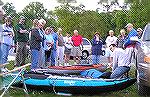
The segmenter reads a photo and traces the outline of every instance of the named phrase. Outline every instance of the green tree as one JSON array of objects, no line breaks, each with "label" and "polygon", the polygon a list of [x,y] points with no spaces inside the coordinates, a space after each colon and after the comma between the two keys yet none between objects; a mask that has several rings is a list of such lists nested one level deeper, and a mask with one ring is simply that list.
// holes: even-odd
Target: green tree
[{"label": "green tree", "polygon": [[47,9],[45,9],[42,3],[38,2],[30,2],[32,3],[28,3],[30,4],[28,5],[22,10],[24,15],[29,19],[42,18],[44,18],[46,13]]},{"label": "green tree", "polygon": [[102,7],[103,6],[104,9],[102,10],[108,12],[113,8],[111,7],[118,6],[119,6],[118,0],[99,0],[98,5],[99,3]]},{"label": "green tree", "polygon": [[16,14],[15,6],[14,8],[13,3],[8,3],[8,2],[4,5],[3,5],[2,9],[3,9],[7,17],[8,16],[15,17],[17,13]]},{"label": "green tree", "polygon": [[29,29],[30,27],[31,29],[32,24],[32,20],[36,18],[36,19],[45,18],[46,10],[48,9],[45,9],[42,3],[38,2],[30,2],[32,3],[28,3],[30,4],[26,6],[22,11],[22,15],[24,15],[25,16],[27,20],[26,19],[26,23]]},{"label": "green tree", "polygon": [[67,3],[76,3],[78,1],[74,0],[57,0],[58,3],[66,4]]},{"label": "green tree", "polygon": [[112,22],[115,24],[115,29],[113,30],[117,33],[114,33],[117,35],[121,33],[119,33],[121,29],[123,29],[128,22],[128,11],[124,10],[120,10],[118,11],[114,11],[113,16]]},{"label": "green tree", "polygon": [[128,21],[129,22],[133,23],[136,29],[137,28],[139,27],[144,28],[145,25],[149,22],[150,22],[150,16],[149,18],[150,8],[150,1],[148,0],[135,0],[132,4],[132,5],[129,12],[128,17],[129,18]]}]

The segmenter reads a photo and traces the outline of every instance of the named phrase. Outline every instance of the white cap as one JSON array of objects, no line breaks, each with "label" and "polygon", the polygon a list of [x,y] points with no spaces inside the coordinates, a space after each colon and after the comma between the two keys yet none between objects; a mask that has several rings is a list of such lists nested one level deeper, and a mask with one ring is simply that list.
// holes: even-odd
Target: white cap
[{"label": "white cap", "polygon": [[131,27],[133,27],[133,24],[129,23],[124,27],[126,28],[130,26]]}]

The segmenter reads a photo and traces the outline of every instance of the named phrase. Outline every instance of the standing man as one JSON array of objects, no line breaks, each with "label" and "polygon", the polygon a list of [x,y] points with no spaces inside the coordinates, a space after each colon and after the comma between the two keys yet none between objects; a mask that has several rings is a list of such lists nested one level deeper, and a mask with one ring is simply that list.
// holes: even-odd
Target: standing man
[{"label": "standing man", "polygon": [[[2,38],[3,40],[2,35],[2,22],[1,21],[3,17],[3,11],[1,7],[0,10],[0,66],[2,63],[2,52],[1,48]],[[4,89],[3,88],[3,79],[2,78],[4,77],[0,76],[0,90]],[[3,73],[1,71],[2,67],[0,67],[0,73]]]},{"label": "standing man", "polygon": [[1,44],[3,39],[2,34],[2,24],[1,20],[3,19],[3,11],[1,7],[0,12],[0,64],[2,64],[2,55]]},{"label": "standing man", "polygon": [[74,60],[76,65],[76,63],[79,64],[80,63],[80,59],[82,55],[82,50],[81,46],[83,43],[82,36],[78,34],[78,31],[76,30],[74,30],[74,34],[71,39],[72,41],[72,43],[73,47],[71,52]]},{"label": "standing man", "polygon": [[56,64],[57,53],[58,43],[58,35],[55,31],[54,33],[54,27],[52,25],[50,28],[50,33],[51,31],[54,41],[54,42],[51,52],[51,58],[50,56],[51,60],[51,66],[55,66]]},{"label": "standing man", "polygon": [[117,38],[118,37],[114,36],[114,31],[112,30],[109,31],[109,36],[107,37],[105,41],[106,43],[106,52],[105,56],[107,57],[108,61],[108,65],[111,65],[112,60],[111,57],[112,52],[109,48],[110,45],[112,44],[116,44],[117,42]]},{"label": "standing man", "polygon": [[16,53],[16,65],[14,66],[21,66],[25,64],[25,62],[27,55],[27,46],[26,48],[27,44],[27,43],[29,39],[29,34],[27,33],[30,33],[26,30],[25,25],[25,17],[24,16],[20,16],[19,21],[15,28],[16,32],[16,40],[17,44]]}]

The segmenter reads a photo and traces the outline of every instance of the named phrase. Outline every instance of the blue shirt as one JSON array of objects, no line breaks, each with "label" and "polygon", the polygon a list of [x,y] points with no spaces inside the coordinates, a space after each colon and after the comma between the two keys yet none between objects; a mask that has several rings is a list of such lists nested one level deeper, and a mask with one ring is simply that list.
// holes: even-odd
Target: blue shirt
[{"label": "blue shirt", "polygon": [[40,29],[39,30],[40,36],[41,36],[43,40],[42,39],[41,46],[42,47],[44,48],[44,43],[45,37],[44,30]]},{"label": "blue shirt", "polygon": [[58,40],[58,34],[54,32],[52,34],[54,40],[53,49],[56,50],[56,44]]},{"label": "blue shirt", "polygon": [[[7,25],[5,24],[2,25],[3,29],[3,33],[2,36],[3,34],[3,39],[2,43],[4,43],[8,45],[13,45],[14,43],[12,34],[13,35],[14,34],[13,27],[9,26],[5,26]],[[12,35],[7,35],[10,34]]]},{"label": "blue shirt", "polygon": [[134,44],[136,43],[130,40],[131,37],[135,37],[139,35],[138,34],[136,30],[134,29],[132,29],[129,33],[125,40],[124,45],[125,48],[130,45],[133,44]]},{"label": "blue shirt", "polygon": [[52,34],[45,35],[46,39],[45,38],[44,46],[45,50],[48,50],[52,47],[47,46],[46,42],[52,42],[50,43],[54,42],[54,40]]}]

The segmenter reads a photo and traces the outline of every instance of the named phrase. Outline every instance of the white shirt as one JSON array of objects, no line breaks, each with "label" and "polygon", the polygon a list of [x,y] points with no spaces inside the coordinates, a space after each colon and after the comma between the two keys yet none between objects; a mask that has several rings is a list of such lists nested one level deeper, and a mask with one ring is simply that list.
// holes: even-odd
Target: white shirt
[{"label": "white shirt", "polygon": [[105,43],[106,41],[106,46],[108,47],[112,44],[116,44],[117,38],[118,37],[113,36],[109,36],[107,37]]},{"label": "white shirt", "polygon": [[[12,34],[13,36],[14,34],[13,27],[6,26],[6,24],[4,24],[2,25],[3,31],[2,33],[3,37],[2,43],[4,43],[8,45],[13,45],[14,43]],[[11,35],[8,35],[8,33],[11,33]]]},{"label": "white shirt", "polygon": [[115,48],[115,49],[112,54],[113,60],[113,70],[117,67],[122,66],[126,66],[130,67],[130,60],[127,58],[129,57],[125,50],[124,50],[121,48]]},{"label": "white shirt", "polygon": [[71,37],[66,37],[68,36],[64,37],[65,46],[69,49],[72,48],[71,42],[72,44]]},{"label": "white shirt", "polygon": [[52,47],[50,47],[45,43],[47,42],[54,43],[54,40],[52,34],[48,34],[47,36],[45,33],[45,37],[46,39],[44,41],[44,50],[48,50]]}]

